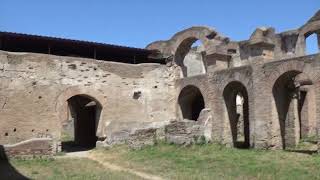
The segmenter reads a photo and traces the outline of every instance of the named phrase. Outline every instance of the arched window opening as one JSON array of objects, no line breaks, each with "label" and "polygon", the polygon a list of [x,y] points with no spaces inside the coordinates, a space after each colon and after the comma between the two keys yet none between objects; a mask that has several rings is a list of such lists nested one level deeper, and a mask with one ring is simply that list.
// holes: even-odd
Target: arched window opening
[{"label": "arched window opening", "polygon": [[307,82],[310,80],[302,79],[297,78],[302,75],[301,72],[295,71],[289,71],[280,76],[276,81],[273,87],[273,94],[276,108],[277,112],[277,117],[280,127],[280,133],[282,145],[283,149],[291,148],[295,148],[298,144],[302,136],[303,137],[307,137],[309,134],[310,124],[312,124],[312,112],[308,108],[313,101],[312,92],[312,82]]},{"label": "arched window opening", "polygon": [[309,55],[319,53],[319,41],[317,36],[319,36],[315,33],[314,33],[310,35],[306,38],[306,55]]},{"label": "arched window opening", "polygon": [[201,111],[205,108],[205,105],[203,97],[200,91],[197,87],[191,86],[185,86],[187,87],[183,88],[178,98],[178,102],[181,112],[183,120],[184,119],[193,120],[197,120],[199,116]]},{"label": "arched window opening", "polygon": [[69,109],[68,110],[68,119],[64,125],[62,136],[62,151],[75,151],[85,149],[90,149],[95,147],[97,139],[96,135],[97,125],[98,125],[101,111],[102,108],[99,102],[90,97],[82,95],[77,95],[72,97],[67,100]]},{"label": "arched window opening", "polygon": [[234,147],[241,148],[249,148],[250,146],[250,142],[249,137],[250,139],[249,118],[249,109],[248,94],[246,88],[242,83],[238,82],[231,82],[225,87],[223,95],[224,96],[225,108],[226,106],[228,120],[230,124],[231,133]]},{"label": "arched window opening", "polygon": [[181,67],[182,71],[182,76],[185,77],[189,77],[197,75],[204,74],[205,72],[204,57],[205,55],[204,50],[205,52],[203,45],[201,41],[193,38],[189,38],[189,39],[184,40],[178,48],[176,54],[175,59],[178,65]]}]

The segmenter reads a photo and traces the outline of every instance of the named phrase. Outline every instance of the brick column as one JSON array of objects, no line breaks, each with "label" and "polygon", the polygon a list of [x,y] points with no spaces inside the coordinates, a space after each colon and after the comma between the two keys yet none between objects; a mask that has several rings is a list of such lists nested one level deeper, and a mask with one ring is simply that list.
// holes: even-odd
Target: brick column
[{"label": "brick column", "polygon": [[285,147],[294,147],[297,145],[298,145],[300,138],[300,126],[298,108],[298,96],[297,92],[294,92],[290,95],[292,95],[288,111],[287,116],[285,122]]},{"label": "brick column", "polygon": [[250,141],[251,147],[258,149],[269,149],[269,139],[270,123],[272,119],[271,112],[271,101],[273,97],[271,88],[269,90],[269,82],[265,81],[265,75],[262,70],[262,64],[259,60],[255,61],[255,65],[253,67],[253,74],[252,74],[254,87],[253,88],[252,93],[249,94],[249,102],[250,136]]},{"label": "brick column", "polygon": [[316,93],[315,97],[316,96],[315,100],[316,106],[316,122],[317,130],[316,128],[318,139],[318,152],[320,152],[320,137],[319,139],[320,135],[319,137],[320,131],[320,82],[317,82],[317,84],[315,84],[315,89]]}]

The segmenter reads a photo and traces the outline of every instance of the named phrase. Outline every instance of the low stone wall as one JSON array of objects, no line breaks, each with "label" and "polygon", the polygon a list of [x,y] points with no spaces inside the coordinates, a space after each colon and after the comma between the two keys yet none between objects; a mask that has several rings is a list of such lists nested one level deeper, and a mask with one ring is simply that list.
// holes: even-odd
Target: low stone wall
[{"label": "low stone wall", "polygon": [[13,157],[25,157],[44,156],[49,156],[53,155],[53,140],[50,138],[35,138],[11,145],[7,145],[1,146],[0,151],[0,157],[1,159],[5,159]]},{"label": "low stone wall", "polygon": [[135,149],[140,149],[145,146],[151,146],[155,144],[156,142],[157,129],[151,128],[149,129],[145,129],[137,130],[134,134],[130,135],[127,141],[127,145],[128,144],[130,148]]},{"label": "low stone wall", "polygon": [[172,121],[172,122],[165,127],[165,134],[166,140],[168,143],[172,143],[182,145],[187,145],[197,143],[205,143],[211,141],[212,118],[210,114],[210,110],[208,109],[203,109],[201,112],[197,121],[189,120],[186,119],[177,121],[177,120]]}]

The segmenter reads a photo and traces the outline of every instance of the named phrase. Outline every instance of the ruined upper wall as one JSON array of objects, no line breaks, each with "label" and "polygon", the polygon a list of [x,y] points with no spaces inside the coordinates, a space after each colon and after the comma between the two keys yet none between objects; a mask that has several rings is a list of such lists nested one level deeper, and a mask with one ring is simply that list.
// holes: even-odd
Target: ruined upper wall
[{"label": "ruined upper wall", "polygon": [[213,71],[231,67],[235,67],[256,63],[271,61],[307,55],[306,54],[306,38],[315,32],[320,40],[320,11],[318,11],[307,23],[297,29],[279,33],[276,33],[274,28],[262,27],[257,29],[253,32],[248,40],[240,41],[231,41],[213,29],[208,27],[192,27],[177,33],[170,39],[166,41],[157,41],[150,44],[145,48],[152,50],[158,50],[162,53],[163,57],[181,67],[185,78],[185,71],[187,71],[183,61],[186,55],[190,50],[193,43],[199,39],[202,43],[202,54],[204,54],[204,59],[203,59],[206,71]]}]

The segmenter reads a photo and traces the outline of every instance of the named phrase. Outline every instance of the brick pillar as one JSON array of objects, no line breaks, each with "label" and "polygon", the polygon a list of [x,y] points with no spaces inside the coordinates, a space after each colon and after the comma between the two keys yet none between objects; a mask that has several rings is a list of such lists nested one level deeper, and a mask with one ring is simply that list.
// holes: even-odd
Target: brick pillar
[{"label": "brick pillar", "polygon": [[315,85],[315,95],[316,99],[315,97],[316,109],[316,124],[317,128],[316,129],[316,133],[318,137],[318,151],[320,154],[320,140],[319,136],[320,132],[320,82],[317,82]]},{"label": "brick pillar", "polygon": [[270,111],[272,94],[268,94],[262,90],[264,89],[256,87],[254,93],[254,101],[252,106],[250,106],[250,120],[251,118],[250,125],[250,133],[253,138],[251,140],[251,146],[257,149],[268,149],[269,147],[269,129],[271,118],[271,109]]},{"label": "brick pillar", "polygon": [[297,92],[293,92],[289,107],[287,115],[285,122],[285,147],[294,147],[299,143],[300,137],[300,126],[298,108],[298,96]]},{"label": "brick pillar", "polygon": [[310,126],[309,119],[312,118],[308,115],[310,114],[309,112],[311,107],[309,107],[310,102],[308,101],[313,99],[310,98],[310,93],[307,91],[300,91],[299,108],[299,115],[301,126],[301,137],[304,138],[308,137],[309,133]]}]

